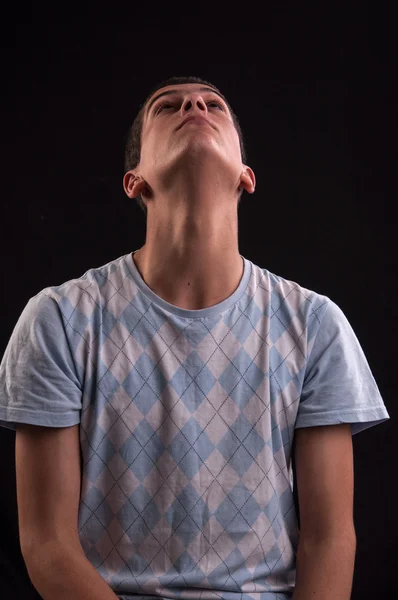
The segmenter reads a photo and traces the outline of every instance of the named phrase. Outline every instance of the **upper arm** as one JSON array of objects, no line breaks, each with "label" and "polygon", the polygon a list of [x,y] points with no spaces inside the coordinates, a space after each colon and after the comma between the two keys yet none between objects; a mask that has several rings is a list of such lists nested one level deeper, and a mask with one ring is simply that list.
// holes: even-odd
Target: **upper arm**
[{"label": "upper arm", "polygon": [[78,513],[81,484],[81,465],[79,435],[79,424],[69,427],[56,428],[22,424],[17,424],[15,444],[18,521],[21,550],[24,558],[30,553],[38,550],[46,542],[59,541],[63,543],[80,544],[78,536]]},{"label": "upper arm", "polygon": [[353,446],[350,424],[345,423],[336,425],[299,428],[295,430],[295,457],[300,519],[300,535],[308,539],[318,540],[324,538],[345,535],[355,538],[355,532],[353,516],[354,481]]}]

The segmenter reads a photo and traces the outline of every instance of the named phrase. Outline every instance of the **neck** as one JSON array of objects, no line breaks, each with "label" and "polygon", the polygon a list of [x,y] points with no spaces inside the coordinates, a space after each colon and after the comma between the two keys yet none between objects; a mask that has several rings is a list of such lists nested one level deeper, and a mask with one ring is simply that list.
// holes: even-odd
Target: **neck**
[{"label": "neck", "polygon": [[238,246],[238,233],[237,200],[233,197],[206,198],[201,204],[196,199],[196,206],[181,200],[181,196],[173,196],[172,199],[163,197],[147,203],[148,210],[146,242],[142,248],[134,254],[134,261],[145,283],[159,296],[171,304],[190,310],[197,310],[218,304],[233,294],[239,285],[243,275],[244,265]]}]

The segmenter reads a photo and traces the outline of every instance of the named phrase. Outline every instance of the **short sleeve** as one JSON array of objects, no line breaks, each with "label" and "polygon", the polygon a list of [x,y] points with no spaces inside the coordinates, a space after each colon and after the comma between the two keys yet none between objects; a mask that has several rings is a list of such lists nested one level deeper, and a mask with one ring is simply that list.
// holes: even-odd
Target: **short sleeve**
[{"label": "short sleeve", "polygon": [[43,291],[28,301],[18,320],[10,338],[0,365],[0,426],[15,430],[17,422],[52,427],[65,427],[79,424],[82,404],[82,391],[66,335],[61,312],[56,300]]},{"label": "short sleeve", "polygon": [[362,348],[347,318],[339,307],[332,300],[328,299],[328,304],[321,321],[308,357],[295,428],[346,423],[350,423],[352,435],[383,422],[390,418]]}]

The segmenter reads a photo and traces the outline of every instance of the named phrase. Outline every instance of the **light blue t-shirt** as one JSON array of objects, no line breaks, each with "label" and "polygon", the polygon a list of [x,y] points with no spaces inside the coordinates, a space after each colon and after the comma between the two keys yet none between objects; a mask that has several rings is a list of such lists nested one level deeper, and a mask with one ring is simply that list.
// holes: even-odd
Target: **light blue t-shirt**
[{"label": "light blue t-shirt", "polygon": [[350,423],[353,435],[390,418],[358,339],[343,312],[331,299],[259,267],[244,258],[244,274],[234,294],[215,306],[199,310],[183,310],[161,299],[144,282],[129,253],[64,284],[45,288],[29,300],[12,333],[0,366],[0,425],[15,430],[17,422],[58,428],[80,424],[82,479],[78,521],[80,539],[85,555],[119,597],[124,599],[287,600],[294,592],[299,534],[293,495],[292,447],[295,428]]}]

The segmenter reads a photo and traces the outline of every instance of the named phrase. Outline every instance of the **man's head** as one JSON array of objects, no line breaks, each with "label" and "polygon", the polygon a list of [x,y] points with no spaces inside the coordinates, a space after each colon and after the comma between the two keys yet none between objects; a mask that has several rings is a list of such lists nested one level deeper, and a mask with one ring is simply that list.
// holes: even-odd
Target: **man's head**
[{"label": "man's head", "polygon": [[[179,136],[171,137],[183,121],[181,114],[207,117],[212,130],[208,131],[210,144],[218,144],[218,151],[225,152],[228,158],[237,159],[235,152],[239,151],[239,160],[244,164],[246,160],[246,155],[243,136],[238,119],[224,96],[213,84],[196,77],[173,77],[157,85],[150,93],[143,104],[128,133],[125,150],[125,171],[127,172],[137,168],[142,161],[147,166],[149,160],[153,161],[153,165],[158,167],[163,156],[166,161],[173,151],[177,154],[184,145],[184,131]],[[136,201],[147,216],[147,208],[139,194]],[[189,91],[196,104],[194,108],[190,100],[185,97]],[[201,131],[201,136],[206,135],[205,130],[209,125],[205,124]],[[239,203],[243,188],[239,191],[238,202]],[[210,134],[216,133],[215,137],[210,139]],[[231,158],[231,152],[235,154]]]}]

